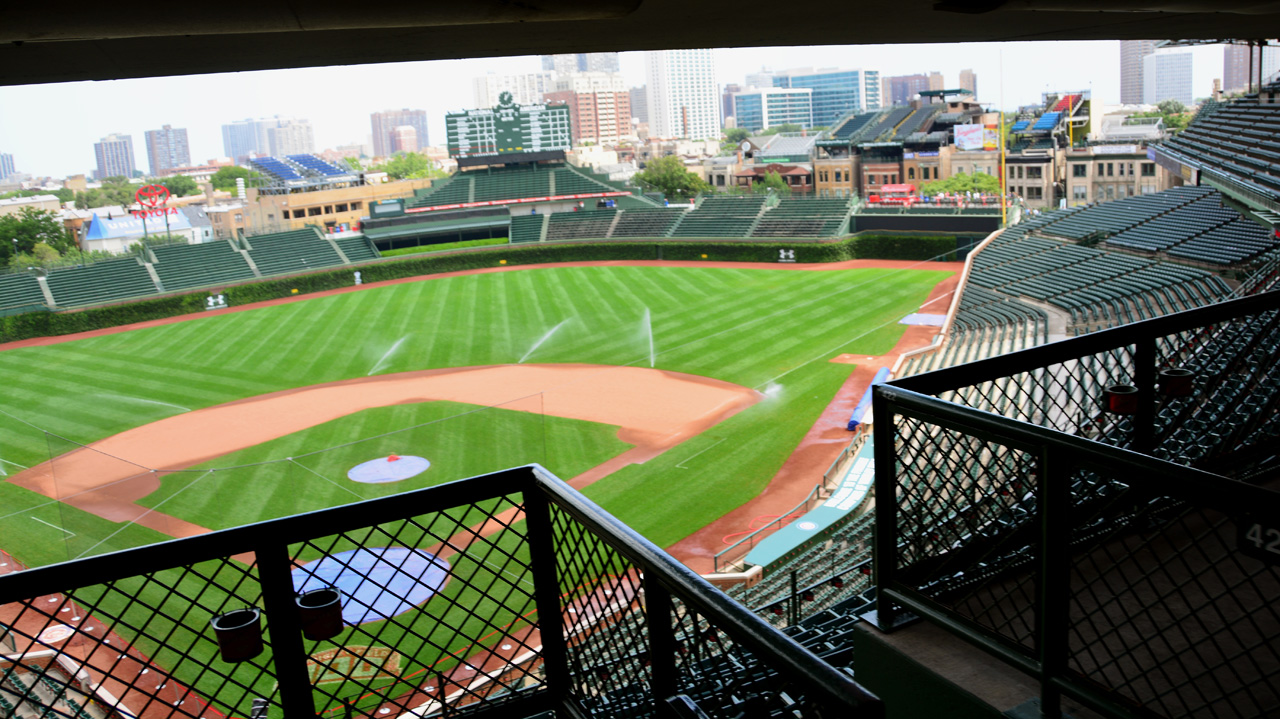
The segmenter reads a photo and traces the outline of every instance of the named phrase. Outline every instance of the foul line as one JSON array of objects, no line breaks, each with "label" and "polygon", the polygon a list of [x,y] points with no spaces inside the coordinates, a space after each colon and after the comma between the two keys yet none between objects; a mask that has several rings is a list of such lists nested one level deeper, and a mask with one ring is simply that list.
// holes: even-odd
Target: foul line
[{"label": "foul line", "polygon": [[76,534],[56,525],[50,523],[39,519],[31,515],[29,518],[40,523],[63,532],[72,537],[78,536]]},{"label": "foul line", "polygon": [[688,467],[683,466],[685,462],[687,462],[708,451],[726,440],[728,438],[722,438],[716,442],[675,465],[676,468],[689,469]]}]

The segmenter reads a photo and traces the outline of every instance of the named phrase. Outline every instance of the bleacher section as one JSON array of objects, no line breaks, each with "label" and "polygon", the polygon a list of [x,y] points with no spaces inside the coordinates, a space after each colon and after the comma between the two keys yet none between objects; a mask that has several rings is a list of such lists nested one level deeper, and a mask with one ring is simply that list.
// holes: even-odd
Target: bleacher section
[{"label": "bleacher section", "polygon": [[97,262],[93,265],[51,269],[45,278],[56,305],[61,308],[107,302],[157,293],[158,289],[144,266],[135,257]]},{"label": "bleacher section", "polygon": [[477,173],[474,179],[475,185],[474,195],[471,201],[485,201],[531,197],[543,197],[552,194],[551,180],[553,172],[523,169],[516,169],[487,173]]},{"label": "bleacher section", "polygon": [[637,208],[624,210],[621,214],[610,237],[615,238],[667,237],[671,230],[680,219],[684,211],[675,209],[663,208]]},{"label": "bleacher section", "polygon": [[[1056,306],[1068,312],[1077,331],[1087,331],[1131,322],[1215,302],[1230,294],[1230,288],[1218,277],[1202,271],[1113,252],[1106,252],[1046,238],[1026,236],[1027,229],[1007,230],[975,257],[969,284],[1012,297],[1026,297]],[[1053,225],[1055,212],[1040,218],[1039,229]]]},{"label": "bleacher section", "polygon": [[1081,208],[1069,217],[1049,224],[1043,231],[1048,234],[1079,240],[1101,233],[1105,238],[1106,247],[1148,253],[1162,253],[1172,258],[1216,265],[1233,265],[1251,261],[1280,247],[1280,241],[1256,223],[1244,218],[1236,211],[1224,206],[1220,194],[1212,188],[1188,186]]},{"label": "bleacher section", "polygon": [[351,171],[328,162],[314,155],[306,154],[288,155],[287,159],[307,170],[325,177],[341,177],[353,175]]},{"label": "bleacher section", "polygon": [[303,175],[290,165],[275,157],[259,157],[250,159],[250,164],[261,172],[280,181],[299,181],[304,179]]},{"label": "bleacher section", "polygon": [[913,111],[910,106],[895,106],[867,131],[861,133],[861,140],[868,142],[875,141],[893,130],[909,116]]},{"label": "bleacher section", "polygon": [[1062,115],[1062,112],[1055,112],[1051,111],[1044,114],[1034,123],[1030,129],[1031,132],[1044,132],[1051,131],[1057,124]]},{"label": "bleacher section", "polygon": [[671,233],[672,237],[735,237],[745,238],[749,235],[765,205],[766,198],[762,196],[713,196],[703,199],[696,209],[685,214]]},{"label": "bleacher section", "polygon": [[902,141],[910,136],[911,134],[919,131],[940,112],[942,106],[924,106],[914,111],[901,123],[893,139],[896,141]]},{"label": "bleacher section", "polygon": [[537,215],[523,215],[513,216],[510,223],[509,236],[509,243],[514,244],[537,242],[541,240],[543,229],[549,215],[539,214]]},{"label": "bleacher section", "polygon": [[549,216],[546,235],[547,241],[560,240],[599,238],[606,237],[617,212],[610,208],[590,211],[553,213]]},{"label": "bleacher section", "polygon": [[166,292],[227,282],[250,279],[255,276],[242,254],[226,241],[216,241],[209,243],[191,245],[179,244],[156,246],[152,250],[155,257],[154,268]]},{"label": "bleacher section", "polygon": [[[600,176],[567,165],[555,166],[526,166],[493,168],[455,173],[446,181],[436,183],[427,191],[417,195],[406,207],[413,208],[474,202],[486,202],[541,197],[631,191]],[[653,201],[633,193],[629,201],[650,206],[657,206]]]},{"label": "bleacher section", "polygon": [[474,178],[470,173],[464,174],[456,173],[443,182],[434,181],[428,190],[419,195],[416,191],[414,200],[406,204],[406,208],[456,204],[464,203],[472,201],[474,182]]},{"label": "bleacher section", "polygon": [[881,115],[883,111],[869,111],[850,116],[829,133],[832,139],[853,140],[860,136],[860,132],[871,126],[872,120]]},{"label": "bleacher section", "polygon": [[0,274],[0,310],[20,307],[46,304],[46,300],[35,276],[26,273]]},{"label": "bleacher section", "polygon": [[251,248],[247,253],[263,275],[283,274],[343,264],[342,260],[329,242],[323,238],[314,227],[299,230],[248,237],[246,241]]},{"label": "bleacher section", "polygon": [[850,203],[850,199],[822,198],[817,199],[797,198],[784,198],[777,206],[766,211],[751,234],[752,237],[829,237],[838,235],[846,225]]},{"label": "bleacher section", "polygon": [[1280,104],[1259,104],[1257,98],[1246,98],[1222,106],[1215,111],[1199,113],[1188,127],[1157,148],[1157,152],[1200,169],[1219,172],[1244,188],[1264,197],[1275,198],[1280,195]]},{"label": "bleacher section", "polygon": [[351,236],[334,240],[337,245],[350,262],[359,262],[377,259],[381,256],[369,240],[362,236]]}]

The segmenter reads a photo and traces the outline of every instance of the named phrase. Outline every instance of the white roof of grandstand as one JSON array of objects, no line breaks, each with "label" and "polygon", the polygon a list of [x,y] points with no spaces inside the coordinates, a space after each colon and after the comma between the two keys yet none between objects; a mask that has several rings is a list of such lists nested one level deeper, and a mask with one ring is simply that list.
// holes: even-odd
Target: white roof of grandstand
[{"label": "white roof of grandstand", "polygon": [[812,149],[818,137],[817,133],[805,136],[776,135],[762,150],[760,154],[764,156],[793,155],[808,154]]},{"label": "white roof of grandstand", "polygon": [[52,201],[61,203],[57,196],[53,195],[33,195],[35,196],[17,197],[6,199],[0,199],[0,205],[18,205],[33,204]]}]

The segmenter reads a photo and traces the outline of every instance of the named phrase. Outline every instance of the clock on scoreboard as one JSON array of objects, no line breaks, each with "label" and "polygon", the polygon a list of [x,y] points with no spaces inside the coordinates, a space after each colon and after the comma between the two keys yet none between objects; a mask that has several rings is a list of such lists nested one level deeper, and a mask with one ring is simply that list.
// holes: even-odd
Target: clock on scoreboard
[{"label": "clock on scoreboard", "polygon": [[571,149],[570,112],[568,105],[516,105],[509,92],[502,92],[497,107],[446,114],[447,147],[450,157],[461,158],[510,154],[526,154]]}]

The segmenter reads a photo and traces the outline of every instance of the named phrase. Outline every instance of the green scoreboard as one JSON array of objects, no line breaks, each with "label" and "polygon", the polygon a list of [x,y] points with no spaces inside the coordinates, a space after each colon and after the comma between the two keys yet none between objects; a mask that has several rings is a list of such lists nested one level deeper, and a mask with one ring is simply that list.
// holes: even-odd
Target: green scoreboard
[{"label": "green scoreboard", "polygon": [[447,144],[449,155],[456,158],[565,151],[571,149],[570,111],[568,105],[515,105],[509,92],[502,92],[497,107],[446,114]]}]

